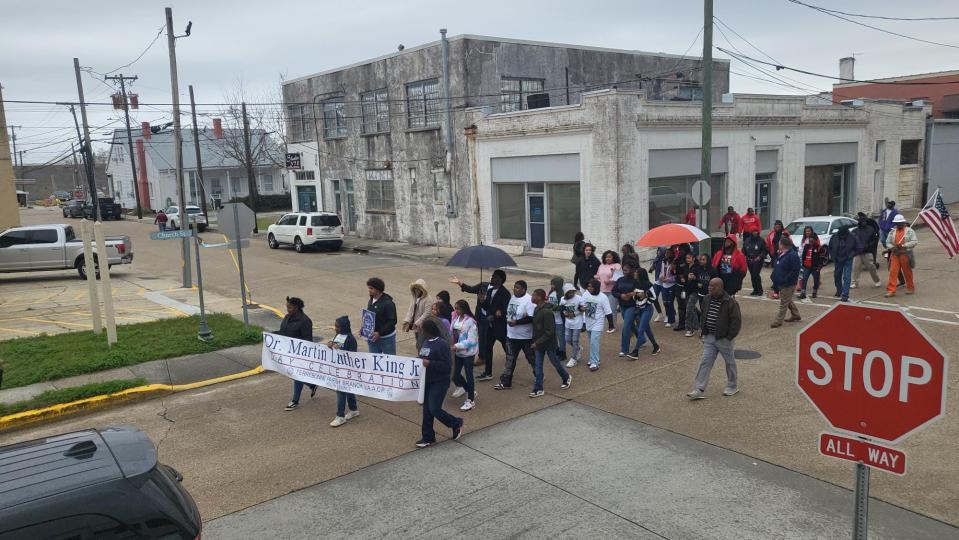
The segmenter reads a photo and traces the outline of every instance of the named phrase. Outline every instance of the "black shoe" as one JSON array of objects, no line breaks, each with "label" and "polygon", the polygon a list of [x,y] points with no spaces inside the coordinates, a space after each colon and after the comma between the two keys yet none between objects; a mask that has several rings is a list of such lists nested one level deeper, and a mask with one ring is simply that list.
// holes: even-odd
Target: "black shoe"
[{"label": "black shoe", "polygon": [[626,357],[630,359],[635,360],[639,358],[639,353],[638,349],[636,349],[631,352],[627,354],[626,353]]},{"label": "black shoe", "polygon": [[801,293],[798,298],[800,300],[802,300],[806,298],[806,294],[805,293]]},{"label": "black shoe", "polygon": [[492,380],[493,376],[491,374],[487,373],[483,373],[476,377],[477,382],[478,381],[483,381]]},{"label": "black shoe", "polygon": [[427,441],[423,439],[419,439],[415,444],[416,448],[425,448],[431,446],[435,444],[435,441]]},{"label": "black shoe", "polygon": [[313,386],[311,390],[310,397],[312,399],[314,398],[318,388],[318,386]]},{"label": "black shoe", "polygon": [[505,385],[502,383],[497,383],[494,387],[495,390],[507,390],[512,388],[512,386],[510,385]]},{"label": "black shoe", "polygon": [[685,330],[685,327],[683,326],[677,326],[673,328],[673,331],[677,331],[676,332]]},{"label": "black shoe", "polygon": [[465,420],[461,419],[460,425],[452,430],[452,438],[454,441],[459,440],[462,435],[464,424],[465,426]]},{"label": "black shoe", "polygon": [[661,346],[657,344],[655,344],[651,352],[652,355],[657,355],[661,350]]}]

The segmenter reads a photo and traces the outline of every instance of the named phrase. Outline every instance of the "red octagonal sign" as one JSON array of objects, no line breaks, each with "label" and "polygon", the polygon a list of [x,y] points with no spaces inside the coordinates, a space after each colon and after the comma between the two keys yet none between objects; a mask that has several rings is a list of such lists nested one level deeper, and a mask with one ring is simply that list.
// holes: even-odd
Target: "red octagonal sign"
[{"label": "red octagonal sign", "polygon": [[896,443],[944,414],[948,360],[944,353],[901,310],[841,303],[834,306],[798,334],[797,385],[833,428],[867,437]]}]

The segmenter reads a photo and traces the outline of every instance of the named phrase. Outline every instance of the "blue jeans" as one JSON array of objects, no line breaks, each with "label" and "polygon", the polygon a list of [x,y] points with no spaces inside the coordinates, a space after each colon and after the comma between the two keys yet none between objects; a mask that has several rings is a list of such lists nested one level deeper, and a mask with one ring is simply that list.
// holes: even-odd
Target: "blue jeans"
[{"label": "blue jeans", "polygon": [[559,356],[565,358],[566,341],[565,336],[565,324],[561,322],[562,323],[555,323],[555,330],[557,338],[557,346],[556,351]]},{"label": "blue jeans", "polygon": [[358,409],[356,398],[355,394],[336,391],[337,399],[337,406],[336,417],[344,417],[347,403],[351,411],[357,411]]},{"label": "blue jeans", "polygon": [[427,383],[425,388],[421,431],[422,433],[422,440],[429,442],[435,442],[436,438],[433,426],[435,419],[439,420],[442,424],[451,429],[462,426],[463,420],[453,416],[442,409],[444,399],[449,386],[448,382],[444,383]]},{"label": "blue jeans", "polygon": [[621,353],[625,354],[629,352],[630,342],[633,335],[636,335],[638,341],[640,337],[635,319],[637,310],[635,306],[628,306],[630,307],[621,308],[623,319],[623,327],[621,333]]},{"label": "blue jeans", "polygon": [[569,345],[571,349],[571,353],[568,357],[579,360],[581,351],[580,342],[581,329],[572,329],[566,328],[565,343]]},{"label": "blue jeans", "polygon": [[801,271],[800,286],[802,294],[805,294],[807,287],[810,274],[813,278],[813,292],[817,293],[820,286],[820,281],[821,269],[816,269],[803,267]]},{"label": "blue jeans", "polygon": [[666,314],[666,322],[673,325],[676,321],[676,315],[674,301],[674,290],[676,286],[668,287],[657,285],[656,287],[658,296],[662,299]]},{"label": "blue jeans", "polygon": [[658,345],[650,326],[650,322],[652,318],[654,309],[648,302],[644,307],[638,309],[637,335],[638,335],[637,349],[646,343],[647,339],[654,347]]},{"label": "blue jeans", "polygon": [[848,300],[850,286],[854,259],[847,259],[847,260],[835,263],[834,276],[836,288],[842,300]]},{"label": "blue jeans", "polygon": [[475,388],[473,368],[475,355],[463,356],[455,355],[452,381],[455,385],[465,389],[469,400],[473,400],[475,396]]},{"label": "blue jeans", "polygon": [[317,387],[316,385],[302,382],[294,379],[293,384],[293,395],[291,401],[294,403],[298,403],[303,387],[305,386],[309,387],[313,392]]},{"label": "blue jeans", "polygon": [[[600,362],[600,344],[603,331],[601,330],[593,330],[589,331],[588,330],[590,347],[589,362],[589,366],[598,366]],[[625,326],[624,331],[625,333]]]},{"label": "blue jeans", "polygon": [[546,355],[565,384],[569,375],[555,353],[555,351],[547,346],[545,350],[535,350],[534,373],[534,383],[533,392],[543,390],[543,383],[544,377],[543,366]]},{"label": "blue jeans", "polygon": [[394,335],[389,337],[380,337],[375,343],[367,339],[368,351],[371,353],[396,355],[396,336]]}]

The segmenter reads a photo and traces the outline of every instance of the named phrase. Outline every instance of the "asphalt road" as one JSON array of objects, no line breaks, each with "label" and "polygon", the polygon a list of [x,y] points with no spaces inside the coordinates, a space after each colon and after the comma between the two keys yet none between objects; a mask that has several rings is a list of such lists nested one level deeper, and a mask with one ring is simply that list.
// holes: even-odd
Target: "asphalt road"
[{"label": "asphalt road", "polygon": [[[572,436],[599,441],[618,437],[620,429],[603,419],[604,430],[566,433],[561,429],[543,429],[553,417],[530,415],[525,423],[503,423],[555,405],[585,407],[635,422],[629,429],[656,427],[728,451],[728,456],[774,465],[821,482],[813,493],[828,493],[831,486],[851,487],[853,478],[851,464],[817,454],[817,436],[828,427],[795,386],[795,341],[800,325],[769,329],[775,302],[743,298],[744,329],[736,347],[760,353],[759,358],[739,362],[743,392],[732,398],[721,398],[722,368],[715,369],[707,400],[691,403],[685,400],[702,349],[697,340],[654,326],[664,353],[629,363],[615,357],[620,334],[603,336],[603,368],[594,374],[575,367],[573,387],[563,392],[554,374],[546,373],[546,396],[533,401],[525,396],[532,374],[519,368],[514,391],[494,392],[489,382],[479,384],[478,408],[468,414],[470,433],[463,440],[467,446],[475,439],[494,440],[485,429],[513,430],[519,438],[526,429],[540,433],[544,462]],[[272,374],[109,410],[0,437],[0,444],[93,425],[133,424],[147,431],[160,446],[160,457],[182,471],[206,519],[215,519],[373,465],[396,467],[391,460],[411,452],[418,435],[419,408],[414,404],[397,404],[361,398],[361,417],[336,430],[326,426],[334,411],[333,394],[324,391],[292,413],[283,411],[291,387],[287,379]],[[245,271],[255,301],[281,307],[287,294],[304,297],[307,313],[323,328],[341,314],[357,315],[366,302],[365,279],[378,274],[403,311],[408,301],[407,284],[422,276],[433,290],[448,287],[449,269],[414,261],[344,253],[296,253],[289,249],[271,251],[261,239],[244,252]],[[950,395],[946,417],[899,446],[908,454],[909,475],[897,477],[879,472],[873,473],[872,494],[888,503],[959,526],[959,468],[955,467],[955,440],[959,439],[959,401]],[[920,326],[953,358],[959,357],[957,275],[929,234],[919,233],[923,244],[917,253],[919,294],[891,299],[908,307]],[[107,223],[108,232],[133,235],[137,255],[133,272],[173,279],[180,274],[177,242],[147,240],[152,227],[131,222]],[[231,252],[207,249],[203,259],[205,286],[221,295],[238,297],[238,277]],[[605,457],[589,461],[588,454],[574,457],[589,464],[568,481],[583,483],[606,466]],[[372,501],[376,491],[404,493],[399,487],[365,480],[356,488]],[[821,514],[824,523],[837,523],[852,495],[839,489],[834,494],[839,513]],[[813,305],[800,305],[804,318],[811,321],[833,301],[822,297]],[[699,508],[695,491],[670,503],[677,512]],[[870,287],[854,290],[853,299],[883,302],[882,290]],[[491,536],[521,535],[524,520],[506,520],[517,528],[502,528]],[[438,464],[456,447],[417,451],[417,456],[436,452]],[[631,493],[653,505],[659,494],[652,489]],[[750,478],[756,486],[777,485],[777,481],[758,475]],[[413,353],[412,340],[404,335],[398,352]],[[954,392],[959,376],[954,368],[949,375],[950,392]],[[611,523],[610,535],[636,530]],[[775,508],[774,494],[754,503]],[[593,484],[604,500],[616,494]],[[496,370],[502,367],[501,353],[496,354]],[[506,436],[501,443],[507,451],[512,443]],[[941,529],[958,538],[956,529]],[[431,459],[407,455],[406,460]],[[813,504],[809,515],[821,513]],[[448,408],[459,402],[450,398]]]}]

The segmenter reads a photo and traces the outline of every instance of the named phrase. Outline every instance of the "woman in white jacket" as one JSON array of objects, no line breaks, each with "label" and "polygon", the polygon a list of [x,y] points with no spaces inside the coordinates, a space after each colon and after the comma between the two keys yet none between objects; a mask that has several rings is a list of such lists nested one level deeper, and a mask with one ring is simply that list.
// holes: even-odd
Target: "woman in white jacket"
[{"label": "woman in white jacket", "polygon": [[468,411],[474,408],[476,395],[473,371],[474,359],[479,349],[478,336],[478,327],[468,302],[461,299],[455,303],[451,326],[452,330],[451,342],[454,355],[454,361],[452,381],[457,388],[453,392],[453,397],[459,397],[465,393],[467,398],[459,410]]}]

